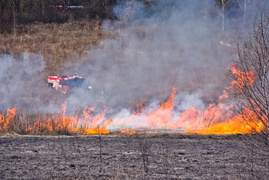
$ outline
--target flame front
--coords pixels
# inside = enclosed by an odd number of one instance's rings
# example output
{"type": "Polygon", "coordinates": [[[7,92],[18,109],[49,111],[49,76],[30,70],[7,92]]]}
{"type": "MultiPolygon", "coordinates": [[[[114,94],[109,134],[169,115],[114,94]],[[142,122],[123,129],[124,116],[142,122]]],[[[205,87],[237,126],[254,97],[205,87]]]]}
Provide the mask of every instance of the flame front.
{"type": "MultiPolygon", "coordinates": [[[[83,112],[83,117],[66,115],[66,109],[67,103],[62,104],[62,113],[44,119],[37,117],[32,125],[27,123],[26,128],[26,132],[31,133],[39,132],[48,133],[53,133],[55,132],[64,134],[69,133],[97,134],[105,134],[110,133],[110,129],[120,129],[120,133],[127,134],[135,134],[142,129],[151,130],[151,132],[155,132],[159,129],[178,130],[179,132],[205,134],[228,134],[261,132],[265,128],[264,119],[260,119],[254,112],[247,108],[239,114],[232,111],[233,107],[233,103],[227,104],[223,103],[215,104],[216,103],[210,104],[207,108],[203,109],[195,107],[191,107],[182,111],[178,110],[173,103],[176,96],[176,89],[173,88],[169,99],[165,102],[153,107],[146,107],[141,104],[137,106],[138,108],[137,112],[133,113],[129,111],[117,114],[114,118],[107,118],[106,114],[108,107],[104,107],[104,112],[100,114],[92,114],[96,107],[86,107],[83,112]],[[251,117],[252,121],[246,121],[246,117],[251,117]]],[[[220,100],[224,99],[229,97],[229,93],[235,86],[242,94],[242,89],[247,86],[251,86],[255,82],[254,72],[240,72],[235,66],[231,66],[232,73],[236,76],[237,80],[230,83],[230,87],[225,88],[224,94],[220,96],[220,100]]],[[[5,132],[11,130],[15,123],[16,111],[16,106],[12,109],[8,109],[6,113],[0,114],[0,131],[5,132]]],[[[20,122],[27,122],[26,118],[24,120],[20,122]]]]}
{"type": "MultiPolygon", "coordinates": [[[[136,128],[157,129],[163,129],[180,130],[186,133],[211,134],[235,134],[239,133],[244,134],[253,132],[258,133],[264,130],[266,122],[264,116],[261,120],[254,112],[247,108],[240,113],[240,114],[233,112],[233,103],[228,104],[222,103],[214,104],[216,103],[211,104],[205,109],[200,109],[196,107],[192,107],[184,110],[183,112],[175,111],[176,107],[173,106],[174,99],[176,95],[176,90],[172,89],[171,95],[168,101],[154,108],[148,109],[147,108],[139,109],[139,113],[133,114],[128,117],[129,118],[123,117],[116,118],[113,124],[119,126],[127,122],[130,124],[135,124],[136,128]],[[251,121],[248,120],[250,116],[251,121]]],[[[229,93],[233,88],[237,89],[238,93],[243,93],[244,88],[252,85],[255,80],[255,75],[254,71],[246,72],[242,72],[237,69],[235,65],[231,65],[230,69],[236,80],[232,81],[229,87],[225,88],[223,95],[220,96],[220,101],[229,97],[229,93]]],[[[128,132],[128,129],[127,129],[121,132],[128,132]]]]}
{"type": "Polygon", "coordinates": [[[37,119],[32,127],[26,129],[27,132],[39,132],[56,133],[56,132],[61,134],[74,133],[93,134],[106,134],[110,132],[107,130],[107,126],[111,123],[112,120],[107,121],[105,125],[99,124],[100,120],[104,121],[105,112],[102,114],[98,114],[94,116],[89,114],[91,111],[95,109],[96,108],[92,108],[86,107],[84,110],[84,119],[80,119],[79,120],[78,115],[74,116],[69,116],[65,115],[66,107],[67,103],[62,104],[62,111],[60,115],[55,115],[50,118],[46,119],[37,119]]]}
{"type": "Polygon", "coordinates": [[[16,113],[16,107],[15,107],[11,109],[8,109],[6,114],[0,114],[0,130],[4,132],[11,128],[12,124],[14,124],[13,120],[14,120],[16,113]]]}

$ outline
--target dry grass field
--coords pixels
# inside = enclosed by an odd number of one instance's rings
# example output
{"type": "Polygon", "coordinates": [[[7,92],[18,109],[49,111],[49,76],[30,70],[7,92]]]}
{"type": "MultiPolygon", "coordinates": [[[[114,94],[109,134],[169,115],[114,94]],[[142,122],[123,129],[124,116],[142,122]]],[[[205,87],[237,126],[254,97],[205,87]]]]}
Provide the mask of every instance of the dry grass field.
{"type": "Polygon", "coordinates": [[[266,179],[268,176],[268,166],[269,160],[260,154],[263,146],[259,143],[259,149],[255,149],[258,142],[253,142],[250,137],[253,135],[226,135],[220,136],[202,135],[170,134],[140,135],[126,135],[108,134],[110,135],[76,136],[4,136],[0,137],[0,179],[109,179],[228,179],[232,180],[237,179],[266,179]]]}
{"type": "MultiPolygon", "coordinates": [[[[12,55],[12,63],[22,61],[24,52],[36,54],[44,58],[45,66],[36,70],[35,72],[27,74],[29,66],[22,71],[21,64],[10,66],[9,70],[2,68],[2,83],[0,89],[0,102],[4,105],[0,110],[0,179],[183,179],[187,180],[204,179],[251,179],[264,180],[269,179],[269,148],[268,129],[258,125],[260,121],[251,121],[255,126],[248,124],[250,132],[227,131],[229,125],[239,129],[243,123],[232,116],[229,99],[223,103],[218,98],[224,84],[218,83],[223,81],[222,66],[226,65],[226,53],[222,52],[223,48],[230,48],[231,44],[221,41],[234,32],[227,27],[224,34],[224,12],[222,7],[223,17],[217,16],[223,24],[223,33],[220,28],[205,33],[211,26],[205,28],[201,17],[193,19],[187,16],[179,16],[186,9],[172,5],[174,10],[183,9],[173,15],[169,23],[157,20],[156,24],[143,19],[126,6],[129,13],[121,15],[119,23],[111,27],[98,17],[94,19],[75,20],[71,18],[65,23],[36,23],[22,25],[10,23],[14,32],[0,34],[0,56],[6,54],[12,55]],[[48,75],[66,74],[70,68],[74,71],[91,71],[88,76],[93,75],[91,80],[95,89],[87,94],[82,91],[71,91],[65,94],[46,88],[48,75]],[[179,133],[177,126],[175,131],[168,130],[172,126],[166,126],[170,121],[175,124],[173,116],[179,114],[185,127],[203,125],[216,127],[220,134],[234,134],[232,135],[208,135],[214,131],[205,131],[206,135],[194,134],[203,132],[191,131],[179,133]],[[108,131],[107,127],[112,121],[115,125],[135,124],[142,119],[144,114],[149,118],[145,118],[151,128],[156,127],[156,131],[143,130],[108,131]],[[156,98],[161,101],[157,110],[143,111],[144,106],[151,108],[150,102],[156,98]],[[120,115],[122,111],[128,117],[133,113],[132,118],[119,117],[111,118],[114,113],[120,115]],[[177,89],[183,94],[177,99],[177,105],[173,106],[177,89]],[[71,105],[71,109],[76,115],[66,111],[67,99],[71,105]],[[168,94],[172,88],[171,84],[175,89],[175,95],[168,99],[168,94]],[[112,110],[106,113],[106,104],[111,105],[112,110]],[[90,106],[84,108],[93,101],[98,110],[90,106]],[[84,64],[89,64],[90,68],[82,69],[84,64]],[[95,96],[95,91],[99,93],[101,101],[95,96]],[[131,110],[123,111],[127,106],[131,110]],[[216,121],[221,126],[214,126],[216,121]],[[113,42],[108,38],[116,38],[113,42]],[[199,106],[206,110],[200,111],[199,106]],[[158,127],[164,127],[164,132],[158,127]]],[[[235,76],[241,86],[243,81],[248,87],[250,82],[241,79],[249,73],[238,71],[239,77],[235,76]]],[[[101,1],[105,7],[107,1],[101,1]]],[[[165,6],[157,11],[164,11],[165,6]]],[[[267,105],[263,110],[268,111],[267,105]]],[[[154,4],[147,4],[149,8],[154,4]]],[[[225,17],[228,24],[229,17],[225,17]]],[[[212,21],[208,14],[207,19],[212,21]]],[[[163,19],[167,16],[165,11],[163,19]]],[[[132,7],[132,1],[128,4],[132,7]]],[[[210,11],[211,7],[205,11],[210,11]]]]}
{"type": "Polygon", "coordinates": [[[73,21],[66,23],[60,24],[54,23],[48,24],[38,23],[26,25],[18,27],[18,32],[16,36],[12,34],[0,34],[0,54],[9,54],[20,55],[20,53],[25,52],[35,53],[44,56],[46,64],[46,70],[48,74],[54,74],[55,72],[59,72],[60,68],[66,63],[71,61],[75,61],[88,53],[90,47],[96,45],[106,34],[102,33],[100,20],[92,20],[90,21],[85,20],[81,21],[73,21]]]}

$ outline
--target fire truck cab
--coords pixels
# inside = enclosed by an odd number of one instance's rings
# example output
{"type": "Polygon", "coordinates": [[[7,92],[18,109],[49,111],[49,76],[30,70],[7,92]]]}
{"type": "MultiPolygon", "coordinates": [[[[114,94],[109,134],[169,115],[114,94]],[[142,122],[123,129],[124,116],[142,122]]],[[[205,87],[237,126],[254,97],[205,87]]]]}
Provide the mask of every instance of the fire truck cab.
{"type": "Polygon", "coordinates": [[[64,76],[58,75],[60,76],[48,76],[48,87],[50,87],[56,90],[56,91],[60,91],[64,93],[68,92],[69,89],[77,87],[81,87],[85,80],[85,78],[81,76],[73,76],[75,75],[69,76],[64,76]]]}

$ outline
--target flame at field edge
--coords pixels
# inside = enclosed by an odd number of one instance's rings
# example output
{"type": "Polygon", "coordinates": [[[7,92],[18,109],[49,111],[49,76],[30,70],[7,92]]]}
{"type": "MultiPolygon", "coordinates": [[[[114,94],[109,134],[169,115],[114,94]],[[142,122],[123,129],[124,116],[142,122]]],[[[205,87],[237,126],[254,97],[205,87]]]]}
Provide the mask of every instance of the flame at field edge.
{"type": "MultiPolygon", "coordinates": [[[[120,127],[122,134],[135,134],[137,133],[136,129],[144,128],[146,130],[151,130],[166,129],[170,130],[183,129],[187,129],[184,133],[209,134],[234,134],[261,133],[268,125],[265,116],[261,120],[254,112],[247,108],[240,114],[236,114],[231,110],[233,105],[231,104],[226,105],[222,103],[214,104],[209,104],[206,109],[200,109],[193,107],[186,109],[182,112],[177,111],[173,104],[176,94],[176,89],[173,87],[169,99],[153,108],[150,108],[139,105],[138,112],[137,112],[125,117],[116,119],[107,119],[106,115],[107,107],[104,107],[104,112],[100,114],[92,114],[96,107],[86,107],[83,112],[83,118],[78,118],[78,115],[72,116],[65,115],[67,103],[62,104],[62,112],[58,115],[56,114],[45,119],[40,118],[36,118],[33,124],[31,124],[25,119],[20,119],[19,122],[26,124],[25,132],[30,133],[40,132],[51,133],[57,132],[60,133],[81,133],[86,135],[89,134],[107,134],[111,132],[107,126],[114,125],[121,126],[127,123],[135,124],[137,127],[127,128],[120,127]],[[251,121],[247,121],[246,115],[251,117],[251,121]]],[[[251,85],[255,82],[254,72],[240,72],[235,66],[231,66],[232,72],[238,80],[232,81],[222,96],[220,96],[220,100],[228,98],[229,92],[234,86],[240,89],[251,85]]],[[[16,119],[16,105],[13,109],[8,109],[6,113],[0,115],[0,131],[5,132],[10,131],[14,131],[14,126],[18,123],[16,119]]]]}

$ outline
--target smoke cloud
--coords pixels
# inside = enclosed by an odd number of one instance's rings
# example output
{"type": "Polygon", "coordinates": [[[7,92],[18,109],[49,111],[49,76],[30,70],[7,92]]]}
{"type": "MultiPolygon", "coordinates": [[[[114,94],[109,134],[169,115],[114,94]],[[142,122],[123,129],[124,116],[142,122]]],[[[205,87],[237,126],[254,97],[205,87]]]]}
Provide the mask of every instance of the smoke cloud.
{"type": "MultiPolygon", "coordinates": [[[[88,57],[79,63],[66,65],[66,74],[78,73],[86,77],[88,83],[92,85],[92,90],[86,89],[75,89],[68,95],[63,96],[68,105],[68,112],[73,112],[78,109],[91,105],[99,107],[101,112],[104,106],[110,107],[107,113],[112,114],[126,112],[126,108],[132,108],[141,103],[148,105],[154,102],[161,102],[167,100],[173,87],[181,93],[174,102],[180,104],[180,111],[192,106],[203,108],[208,104],[216,101],[221,94],[225,85],[226,73],[227,68],[231,61],[230,51],[232,47],[230,43],[235,31],[234,24],[244,27],[242,18],[249,20],[257,6],[254,2],[248,4],[246,14],[240,9],[240,4],[236,6],[237,10],[231,10],[225,17],[225,33],[222,29],[221,9],[213,5],[211,0],[199,1],[153,1],[147,6],[143,3],[132,1],[118,4],[114,8],[114,14],[119,18],[114,21],[104,21],[102,31],[115,32],[115,37],[104,39],[99,45],[91,48],[88,57]]],[[[34,54],[22,53],[18,58],[11,55],[0,55],[0,78],[1,82],[0,93],[1,109],[10,108],[18,104],[23,108],[42,111],[55,111],[54,97],[47,87],[47,78],[44,74],[45,63],[42,56],[34,54]]]]}
{"type": "Polygon", "coordinates": [[[212,6],[212,1],[156,1],[152,7],[146,7],[141,3],[133,1],[117,5],[114,9],[115,15],[118,15],[118,20],[113,22],[104,22],[103,27],[104,31],[114,31],[118,34],[113,38],[109,39],[104,39],[99,46],[92,48],[88,57],[88,61],[81,64],[71,66],[67,69],[82,73],[90,80],[93,88],[99,91],[104,90],[106,94],[97,94],[85,96],[86,92],[77,92],[68,98],[70,103],[79,103],[85,105],[93,103],[99,99],[101,104],[111,107],[119,110],[124,107],[131,107],[139,103],[149,103],[157,99],[163,101],[167,99],[173,86],[180,92],[195,93],[201,101],[211,103],[217,100],[225,85],[226,71],[231,61],[229,40],[232,40],[235,30],[232,25],[235,19],[230,14],[225,21],[226,33],[222,31],[220,11],[222,10],[212,6]]]}
{"type": "Polygon", "coordinates": [[[0,90],[0,102],[1,100],[0,109],[13,108],[17,103],[21,107],[27,109],[37,110],[38,107],[41,106],[44,99],[44,94],[42,90],[46,87],[44,80],[41,75],[41,72],[45,69],[45,64],[42,56],[34,54],[22,53],[20,56],[15,58],[13,55],[0,55],[1,66],[0,67],[0,79],[1,83],[0,90]]]}

